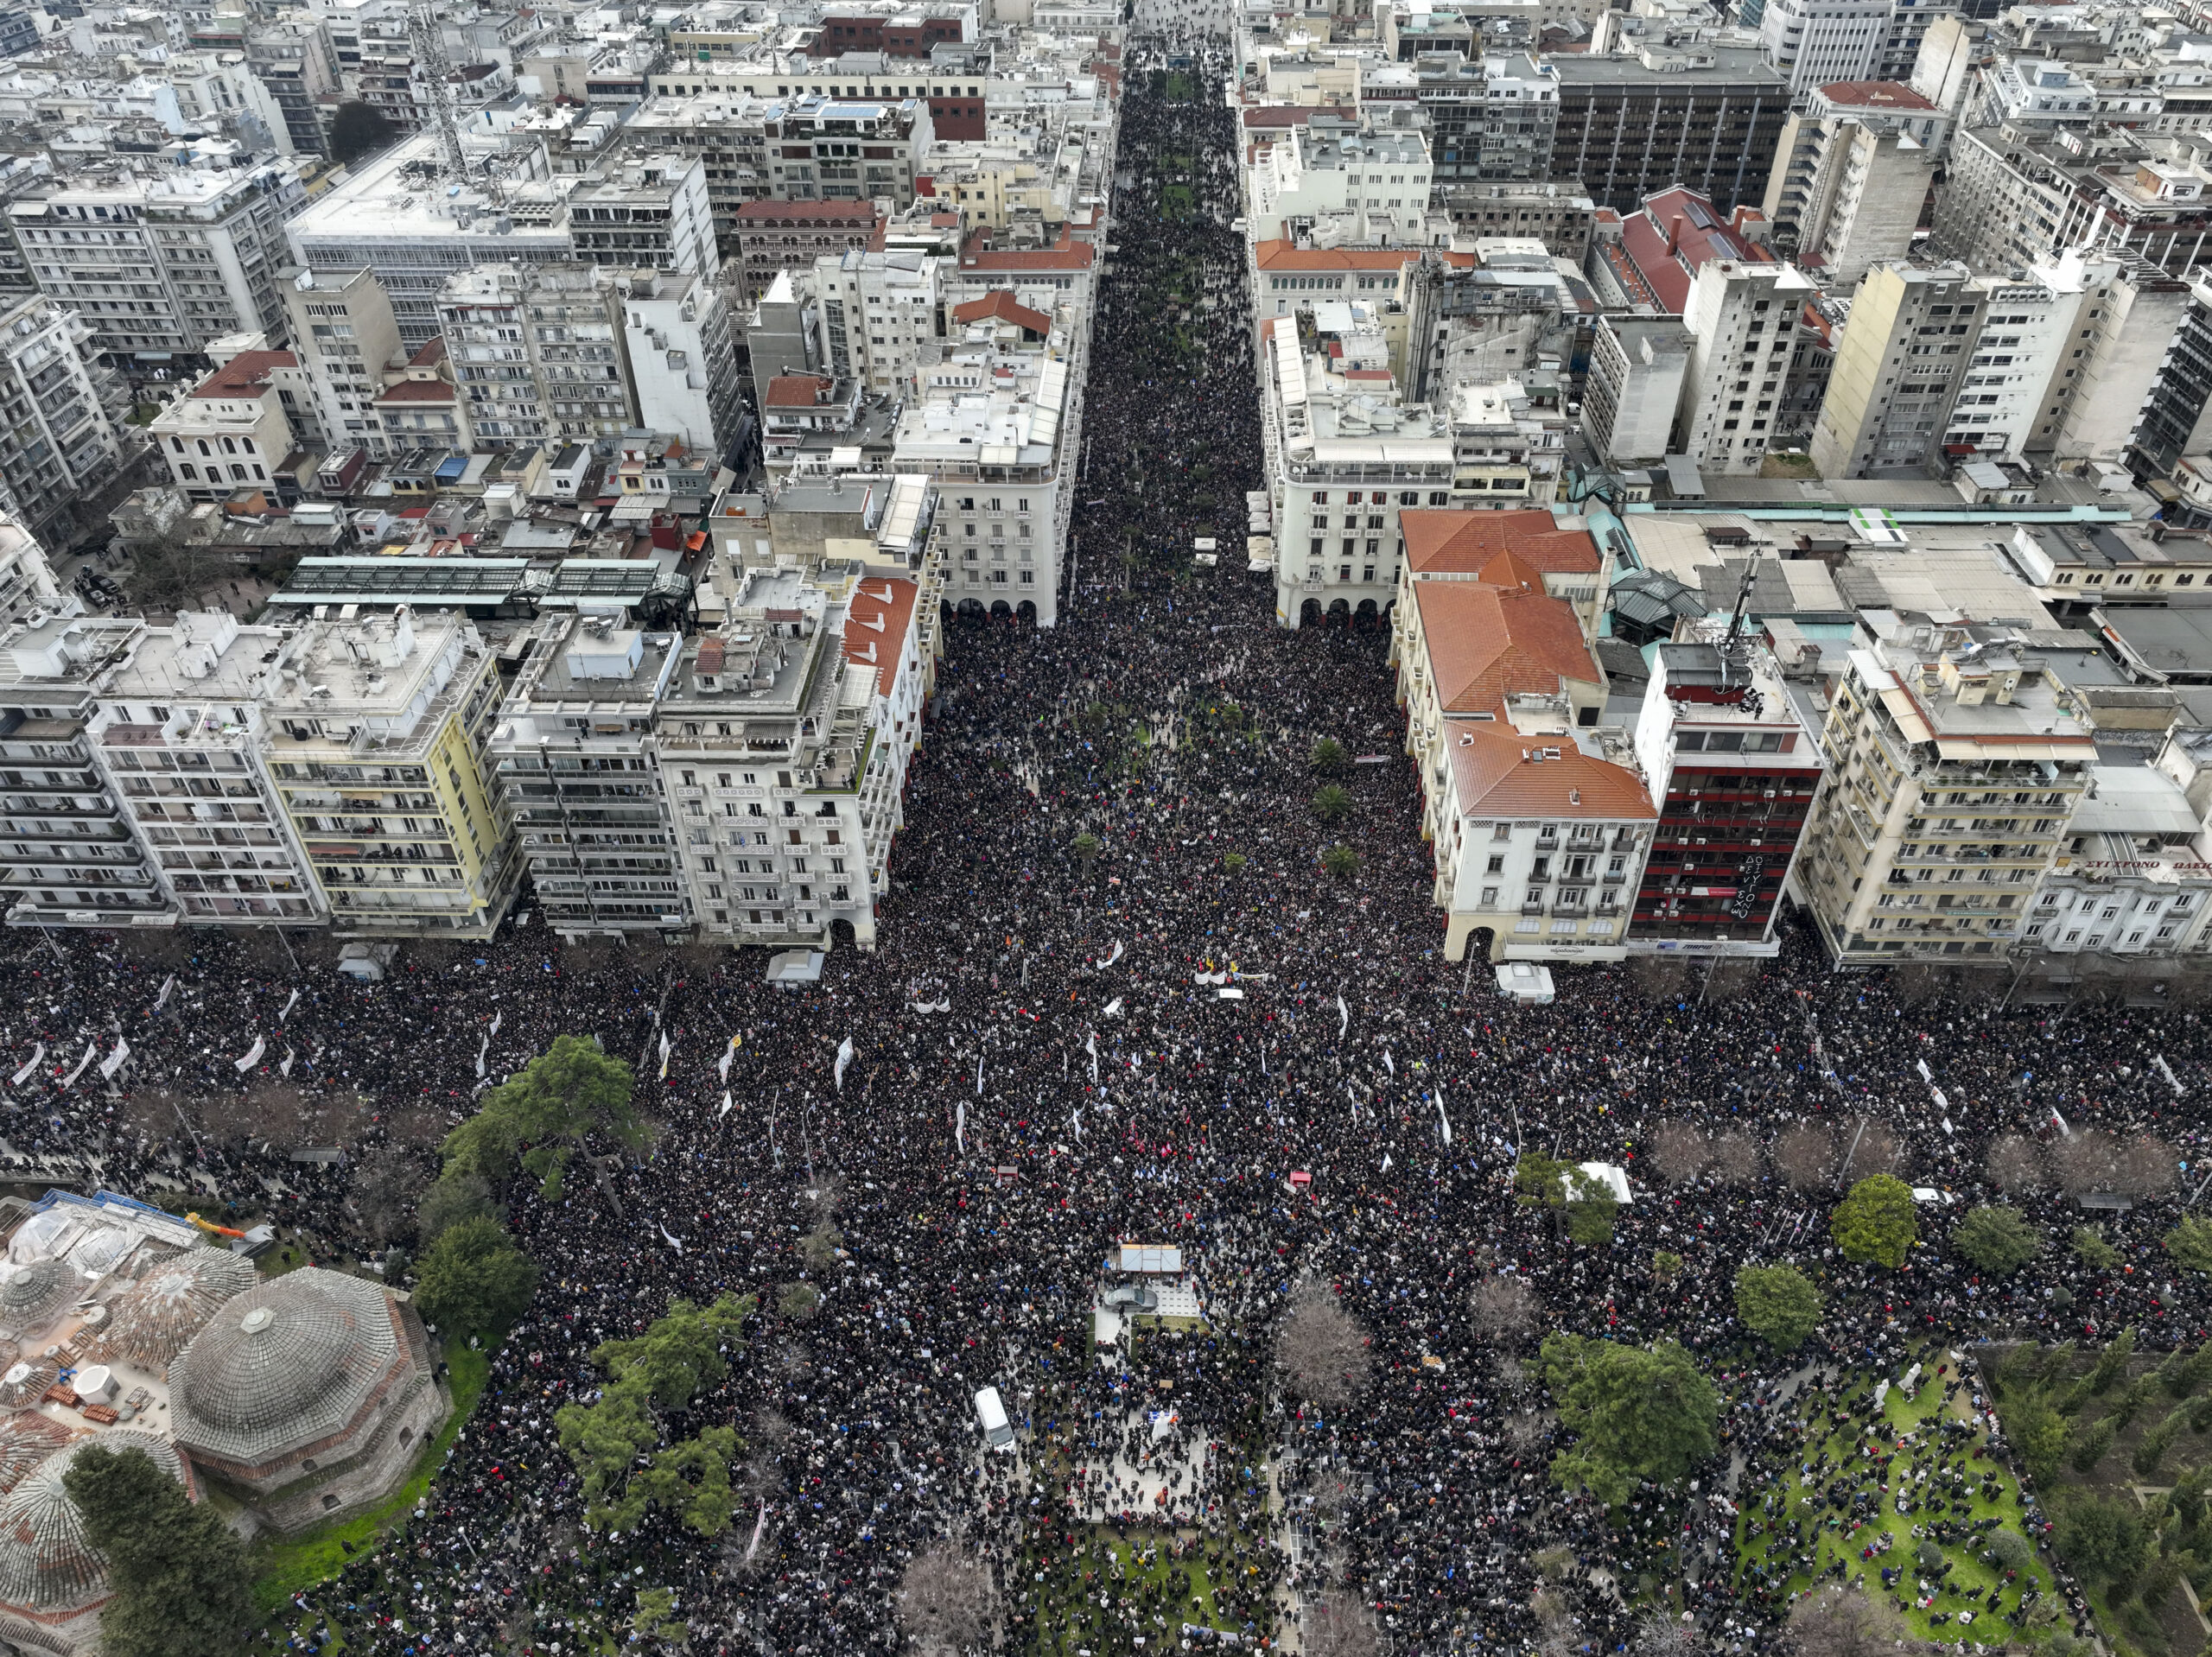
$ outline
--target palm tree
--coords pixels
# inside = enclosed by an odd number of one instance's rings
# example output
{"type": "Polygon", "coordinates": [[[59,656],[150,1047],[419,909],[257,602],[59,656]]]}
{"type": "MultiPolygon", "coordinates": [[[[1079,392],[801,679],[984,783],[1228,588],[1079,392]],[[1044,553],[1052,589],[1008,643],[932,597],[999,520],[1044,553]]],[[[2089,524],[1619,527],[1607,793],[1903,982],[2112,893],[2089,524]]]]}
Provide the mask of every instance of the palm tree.
{"type": "Polygon", "coordinates": [[[1341,743],[1333,738],[1322,738],[1314,744],[1310,752],[1310,764],[1313,770],[1319,774],[1332,774],[1341,770],[1346,762],[1345,752],[1341,743]]]}
{"type": "Polygon", "coordinates": [[[1347,790],[1340,785],[1332,784],[1323,787],[1313,796],[1312,803],[1316,814],[1324,822],[1333,822],[1345,816],[1352,807],[1352,798],[1347,790]]]}
{"type": "Polygon", "coordinates": [[[1249,860],[1243,854],[1230,852],[1224,854],[1222,860],[1224,871],[1231,874],[1241,873],[1247,866],[1249,860]]]}
{"type": "Polygon", "coordinates": [[[1086,831],[1079,835],[1072,843],[1072,849],[1078,857],[1088,862],[1096,858],[1103,849],[1102,843],[1096,836],[1086,831]]]}
{"type": "Polygon", "coordinates": [[[1341,843],[1330,846],[1322,853],[1321,860],[1324,867],[1332,875],[1348,879],[1358,870],[1361,860],[1353,849],[1341,843]]]}

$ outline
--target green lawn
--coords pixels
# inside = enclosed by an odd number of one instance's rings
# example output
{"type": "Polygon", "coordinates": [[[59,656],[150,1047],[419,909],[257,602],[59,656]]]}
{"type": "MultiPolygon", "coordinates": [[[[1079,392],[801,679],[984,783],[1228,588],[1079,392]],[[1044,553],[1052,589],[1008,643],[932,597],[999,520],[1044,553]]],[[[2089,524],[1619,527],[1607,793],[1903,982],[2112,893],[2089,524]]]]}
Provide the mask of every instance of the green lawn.
{"type": "Polygon", "coordinates": [[[1147,1588],[1166,1590],[1161,1601],[1145,1606],[1148,1647],[1175,1648],[1182,1621],[1223,1630],[1241,1627],[1241,1622],[1216,1607],[1212,1572],[1214,1564],[1202,1543],[1178,1559],[1168,1557],[1169,1533],[1140,1533],[1134,1544],[1118,1540],[1108,1526],[1090,1526],[1082,1557],[1058,1548],[1041,1559],[1033,1550],[1027,1562],[1033,1586],[1042,1590],[1048,1610],[1039,1620],[1035,1651],[1049,1657],[1071,1657],[1086,1645],[1095,1649],[1105,1641],[1078,1630],[1072,1619],[1078,1608],[1088,1615],[1097,1609],[1090,1596],[1103,1590],[1116,1598],[1141,1598],[1147,1588]],[[1098,1569],[1087,1554],[1090,1544],[1103,1544],[1122,1570],[1122,1580],[1116,1581],[1109,1571],[1086,1584],[1084,1573],[1098,1569]],[[1148,1619],[1155,1612],[1167,1621],[1166,1634],[1148,1619]],[[1041,1565],[1048,1579],[1039,1585],[1033,1580],[1041,1565]],[[1185,1594],[1182,1580],[1186,1572],[1192,1581],[1191,1592],[1185,1594]]]}
{"type": "MultiPolygon", "coordinates": [[[[1879,1570],[1903,1568],[1904,1574],[1887,1597],[1904,1611],[1917,1638],[1942,1642],[2018,1643],[2024,1636],[2002,1618],[2016,1607],[2029,1575],[2049,1576],[2040,1559],[2007,1586],[1999,1617],[1989,1618],[1986,1597],[1969,1601],[1966,1594],[1997,1584],[2004,1573],[1980,1559],[1982,1532],[1938,1542],[1952,1570],[1929,1607],[1919,1605],[1913,1584],[1924,1575],[1915,1558],[1928,1527],[1941,1524],[1960,1527],[1993,1519],[2005,1527],[2026,1534],[2016,1476],[2003,1464],[1966,1460],[1968,1468],[1993,1467],[2004,1494],[1988,1500],[1977,1481],[1955,1494],[1948,1481],[1919,1486],[1916,1510],[1901,1515],[1895,1507],[1904,1480],[1936,1461],[1936,1435],[1929,1425],[1944,1409],[1942,1381],[1930,1380],[1910,1401],[1893,1386],[1884,1402],[1882,1432],[1869,1436],[1863,1416],[1853,1436],[1833,1432],[1823,1443],[1806,1444],[1796,1457],[1799,1467],[1817,1461],[1821,1451],[1855,1471],[1872,1464],[1863,1447],[1894,1453],[1879,1490],[1880,1506],[1865,1513],[1802,1504],[1808,1493],[1804,1477],[1795,1470],[1781,1487],[1778,1511],[1767,1514],[1764,1492],[1745,1489],[1737,1533],[1739,1584],[1750,1583],[1777,1525],[1796,1518],[1819,1522],[1815,1565],[1798,1570],[1781,1584],[1785,1592],[1802,1591],[1838,1558],[1845,1562],[1847,1581],[1864,1573],[1869,1592],[1881,1592],[1879,1570]],[[1862,1560],[1861,1550],[1878,1543],[1886,1531],[1897,1539],[1887,1555],[1862,1560]],[[1764,1521],[1766,1533],[1753,1537],[1751,1527],[1764,1521]],[[1973,1611],[1974,1622],[1962,1624],[1958,1614],[1973,1611]],[[1895,1448],[1916,1431],[1920,1441],[1895,1448]]],[[[1954,1463],[1986,1438],[1980,1432],[1949,1439],[1949,1455],[1954,1463]]],[[[1847,1395],[1856,1411],[1873,1388],[1870,1381],[1847,1395]]]]}
{"type": "Polygon", "coordinates": [[[1186,219],[1195,211],[1195,194],[1191,186],[1179,183],[1165,186],[1160,192],[1161,213],[1164,218],[1171,220],[1186,219]]]}
{"type": "Polygon", "coordinates": [[[257,1574],[252,1590],[257,1608],[265,1616],[275,1612],[293,1596],[336,1577],[347,1563],[373,1551],[410,1515],[413,1508],[429,1490],[450,1447],[487,1385],[490,1353],[454,1347],[446,1353],[454,1409],[438,1433],[425,1444],[410,1477],[380,1505],[365,1513],[291,1537],[265,1542],[257,1546],[249,1560],[257,1574]]]}

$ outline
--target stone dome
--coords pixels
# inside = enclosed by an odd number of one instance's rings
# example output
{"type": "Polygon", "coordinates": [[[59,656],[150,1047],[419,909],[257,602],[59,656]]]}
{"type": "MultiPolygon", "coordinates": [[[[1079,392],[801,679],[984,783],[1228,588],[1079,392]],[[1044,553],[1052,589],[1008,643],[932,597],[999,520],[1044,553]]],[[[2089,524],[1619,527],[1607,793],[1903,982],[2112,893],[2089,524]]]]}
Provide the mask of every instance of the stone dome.
{"type": "Polygon", "coordinates": [[[35,1357],[19,1361],[0,1373],[0,1408],[20,1409],[35,1406],[42,1400],[48,1389],[59,1379],[59,1366],[54,1362],[35,1357]]]}
{"type": "Polygon", "coordinates": [[[227,1300],[193,1339],[170,1368],[171,1430],[182,1448],[252,1467],[343,1432],[402,1354],[392,1302],[379,1286],[321,1268],[303,1267],[227,1300]]]}
{"type": "Polygon", "coordinates": [[[0,1323],[21,1331],[41,1328],[77,1295],[81,1280],[61,1259],[44,1259],[21,1265],[0,1281],[0,1323]]]}
{"type": "Polygon", "coordinates": [[[0,1495],[12,1490],[29,1471],[70,1442],[73,1435],[67,1427],[33,1410],[15,1410],[0,1416],[0,1495]]]}
{"type": "Polygon", "coordinates": [[[110,1322],[97,1343],[99,1355],[104,1360],[126,1359],[162,1372],[226,1302],[256,1287],[261,1278],[249,1260],[212,1247],[193,1250],[156,1266],[145,1278],[111,1303],[110,1322]]]}
{"type": "Polygon", "coordinates": [[[81,1439],[44,1458],[0,1503],[0,1603],[46,1613],[67,1612],[93,1604],[108,1592],[105,1561],[89,1542],[81,1514],[68,1496],[62,1479],[77,1456],[91,1443],[117,1452],[133,1448],[142,1450],[166,1472],[183,1482],[185,1470],[171,1445],[153,1435],[122,1429],[81,1439]]]}

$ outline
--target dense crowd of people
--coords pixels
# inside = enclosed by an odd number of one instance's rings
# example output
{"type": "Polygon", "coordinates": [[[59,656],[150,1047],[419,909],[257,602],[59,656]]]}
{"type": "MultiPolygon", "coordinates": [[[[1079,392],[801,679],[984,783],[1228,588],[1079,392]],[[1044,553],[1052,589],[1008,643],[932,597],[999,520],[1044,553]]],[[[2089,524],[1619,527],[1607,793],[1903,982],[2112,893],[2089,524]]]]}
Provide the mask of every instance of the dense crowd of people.
{"type": "MultiPolygon", "coordinates": [[[[1545,1331],[1682,1342],[1715,1368],[1738,1462],[1802,1366],[1900,1367],[1929,1343],[2138,1329],[2149,1349],[2204,1340],[2212,1300],[2157,1248],[2174,1198],[2109,1217],[2121,1267],[2090,1271],[2060,1251],[1997,1287],[1937,1248],[1892,1273],[1834,1259],[1825,1228],[1834,1180],[1792,1178],[1784,1137],[1871,1122],[1889,1166],[1972,1201],[1999,1140],[2097,1128],[2151,1131],[2194,1170],[2212,1045],[2194,1014],[1969,1006],[1873,975],[1830,975],[1805,934],[1726,988],[1601,967],[1562,970],[1552,1006],[1520,1007],[1449,961],[1380,636],[1274,628],[1268,589],[1185,558],[1195,536],[1234,536],[1262,473],[1229,114],[1221,48],[1196,34],[1132,42],[1115,255],[1095,325],[1084,548],[1132,549],[1109,580],[1080,572],[1058,629],[953,628],[873,956],[836,952],[812,987],[765,987],[758,957],[563,944],[525,914],[480,949],[405,949],[382,984],[246,964],[236,942],[209,936],[172,967],[116,940],[11,938],[3,1136],[18,1155],[82,1153],[99,1184],[164,1201],[181,1184],[278,1219],[326,1260],[372,1254],[360,1165],[392,1146],[422,1167],[482,1087],[569,1032],[635,1058],[653,1146],[549,1203],[526,1185],[507,1193],[511,1228],[542,1265],[536,1304],[492,1357],[492,1383],[416,1520],[279,1619],[292,1645],[384,1656],[589,1650],[626,1630],[642,1590],[671,1588],[694,1652],[822,1657],[899,1644],[896,1591],[916,1552],[946,1537],[991,1563],[1004,1629],[1099,1654],[1157,1648],[1172,1596],[1104,1592],[1107,1533],[1207,1566],[1209,1616],[1241,1643],[1275,1635],[1314,1591],[1339,1584],[1402,1654],[1515,1648],[1558,1633],[1608,1651],[1636,1637],[1630,1584],[1659,1554],[1707,1563],[1682,1592],[1694,1631],[1724,1641],[1788,1609],[1732,1584],[1727,1514],[1653,1490],[1618,1515],[1555,1489],[1545,1470],[1555,1431],[1533,1360],[1545,1331]],[[740,1427],[743,1508],[717,1542],[659,1514],[620,1537],[589,1529],[552,1417],[599,1385],[594,1348],[724,1290],[760,1295],[745,1353],[694,1414],[740,1427]],[[1131,1238],[1188,1251],[1204,1326],[1100,1353],[1092,1314],[1109,1248],[1131,1238]],[[285,1143],[218,1142],[185,1127],[183,1101],[281,1088],[334,1121],[360,1099],[374,1120],[346,1165],[290,1162],[285,1143]],[[1319,1290],[1364,1330],[1372,1373],[1350,1404],[1323,1407],[1278,1387],[1272,1340],[1292,1298],[1319,1290]],[[1522,1148],[1623,1165],[1640,1187],[1606,1247],[1573,1244],[1511,1190],[1522,1148]],[[1738,1265],[1788,1259],[1821,1277],[1830,1314],[1802,1360],[1758,1357],[1736,1324],[1730,1283],[1738,1265]],[[1654,1135],[1681,1122],[1734,1148],[1669,1182],[1649,1165],[1654,1135]],[[1349,819],[1317,821],[1311,753],[1326,738],[1351,752],[1349,819]],[[1522,1327],[1478,1327],[1470,1297],[1503,1274],[1534,1296],[1522,1327]],[[1023,1437],[1011,1456],[982,1450],[971,1399],[999,1387],[1023,1437]],[[134,1050],[117,1097],[69,1067],[120,1033],[134,1050]],[[774,1289],[804,1277],[823,1297],[810,1317],[781,1311],[774,1289]],[[842,1255],[817,1268],[798,1244],[828,1224],[842,1255]],[[1319,862],[1339,841],[1361,859],[1348,875],[1319,862]]],[[[2015,1179],[2024,1210],[2063,1238],[2059,1198],[2015,1179]]]]}

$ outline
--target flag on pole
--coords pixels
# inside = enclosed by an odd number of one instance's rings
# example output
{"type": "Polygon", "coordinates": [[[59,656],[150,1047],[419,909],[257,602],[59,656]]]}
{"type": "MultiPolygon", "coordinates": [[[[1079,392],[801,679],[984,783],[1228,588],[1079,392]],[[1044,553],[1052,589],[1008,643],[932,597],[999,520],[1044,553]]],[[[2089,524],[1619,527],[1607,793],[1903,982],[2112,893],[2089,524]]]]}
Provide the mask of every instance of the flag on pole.
{"type": "Polygon", "coordinates": [[[733,1108],[733,1101],[730,1093],[726,1090],[723,1095],[718,1115],[718,1119],[728,1114],[733,1108]]]}
{"type": "Polygon", "coordinates": [[[504,1017],[504,1008],[495,1015],[490,1028],[490,1033],[495,1037],[499,1033],[504,1017]]]}
{"type": "Polygon", "coordinates": [[[126,1039],[118,1036],[115,1047],[100,1063],[100,1071],[104,1079],[111,1080],[130,1057],[131,1050],[126,1039]]]}
{"type": "Polygon", "coordinates": [[[295,1058],[293,1051],[288,1046],[284,1057],[279,1065],[280,1074],[288,1079],[294,1063],[295,1058]]]}
{"type": "Polygon", "coordinates": [[[664,1237],[673,1248],[680,1254],[683,1252],[680,1240],[669,1232],[664,1223],[659,1223],[659,1228],[664,1237]]]}
{"type": "Polygon", "coordinates": [[[265,1038],[257,1035],[253,1044],[245,1055],[233,1061],[234,1067],[241,1075],[249,1070],[260,1060],[266,1050],[265,1038]]]}
{"type": "Polygon", "coordinates": [[[20,1086],[30,1076],[42,1060],[44,1051],[43,1042],[35,1044],[34,1052],[30,1057],[10,1078],[11,1085],[20,1086]]]}
{"type": "Polygon", "coordinates": [[[1098,1082],[1098,1060],[1095,1031],[1089,1033],[1086,1044],[1086,1051],[1090,1057],[1092,1083],[1095,1087],[1098,1082]]]}
{"type": "Polygon", "coordinates": [[[1072,1114],[1071,1123],[1075,1138],[1080,1142],[1084,1137],[1081,1121],[1081,1112],[1077,1110],[1072,1114]]]}
{"type": "Polygon", "coordinates": [[[475,1075],[481,1079],[486,1074],[486,1057],[488,1051],[489,1036],[487,1034],[480,1040],[480,1051],[475,1061],[475,1075]]]}
{"type": "Polygon", "coordinates": [[[834,1075],[835,1087],[841,1092],[843,1076],[856,1051],[849,1034],[842,1042],[836,1055],[834,1075]]]}
{"type": "Polygon", "coordinates": [[[718,1063],[719,1079],[726,1083],[734,1055],[741,1042],[741,1035],[732,1035],[723,1054],[718,1063]]]}
{"type": "Polygon", "coordinates": [[[1442,1092],[1440,1087],[1435,1098],[1445,1146],[1450,1146],[1452,1141],[1452,1130],[1445,1109],[1445,1102],[1442,1092]]]}
{"type": "Polygon", "coordinates": [[[280,1025],[283,1024],[292,1008],[300,998],[300,991],[296,987],[291,992],[279,1014],[280,1025]]]}
{"type": "Polygon", "coordinates": [[[65,1089],[73,1083],[91,1063],[98,1051],[96,1040],[88,1043],[87,1048],[75,1066],[60,1085],[65,1089]]]}
{"type": "Polygon", "coordinates": [[[979,1051],[976,1074],[976,1094],[979,1097],[982,1091],[984,1071],[984,1061],[982,1054],[979,1051]]]}
{"type": "Polygon", "coordinates": [[[1395,1078],[1395,1063],[1391,1054],[1387,1049],[1383,1056],[1386,1069],[1393,1078],[1395,1078]]]}
{"type": "Polygon", "coordinates": [[[162,1011],[176,983],[175,975],[172,974],[167,977],[158,994],[152,1010],[156,1013],[162,1011]]]}
{"type": "Polygon", "coordinates": [[[1340,1040],[1348,1029],[1349,1012],[1343,997],[1340,993],[1337,998],[1337,1003],[1340,1015],[1340,1040]]]}
{"type": "Polygon", "coordinates": [[[964,1153],[965,1108],[964,1101],[956,1101],[956,1139],[961,1151],[964,1153]]]}
{"type": "Polygon", "coordinates": [[[2071,1135],[2070,1128],[2054,1104],[2050,1108],[2051,1117],[2065,1139],[2070,1140],[2071,1135]]]}
{"type": "Polygon", "coordinates": [[[672,1044],[664,1030],[659,1036],[659,1059],[658,1077],[663,1080],[666,1079],[672,1044]]]}

